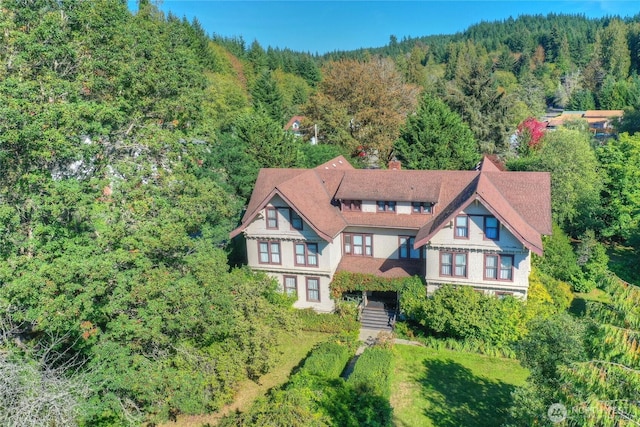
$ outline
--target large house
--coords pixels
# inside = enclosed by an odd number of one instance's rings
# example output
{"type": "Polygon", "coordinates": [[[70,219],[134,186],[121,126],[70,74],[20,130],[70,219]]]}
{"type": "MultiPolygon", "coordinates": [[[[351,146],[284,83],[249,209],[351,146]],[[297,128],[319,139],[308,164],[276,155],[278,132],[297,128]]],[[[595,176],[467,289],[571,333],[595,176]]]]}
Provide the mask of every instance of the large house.
{"type": "Polygon", "coordinates": [[[418,275],[424,278],[429,293],[444,284],[467,285],[489,294],[526,297],[531,263],[531,253],[542,254],[542,235],[551,233],[550,193],[550,175],[543,172],[504,172],[485,157],[475,171],[432,171],[402,170],[399,164],[391,164],[388,170],[356,170],[341,156],[312,169],[261,169],[252,196],[240,226],[231,233],[231,237],[245,234],[248,264],[252,269],[263,271],[277,278],[285,292],[297,296],[296,308],[311,307],[318,311],[330,311],[335,307],[328,288],[336,271],[368,273],[390,278],[418,275]]]}

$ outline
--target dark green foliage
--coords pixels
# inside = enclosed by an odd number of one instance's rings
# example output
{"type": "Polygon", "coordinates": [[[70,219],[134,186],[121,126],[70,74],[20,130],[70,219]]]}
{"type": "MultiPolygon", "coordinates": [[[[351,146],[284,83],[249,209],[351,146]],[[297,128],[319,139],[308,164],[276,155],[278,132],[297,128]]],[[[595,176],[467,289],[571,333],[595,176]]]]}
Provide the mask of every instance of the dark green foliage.
{"type": "Polygon", "coordinates": [[[585,360],[587,356],[585,346],[585,325],[568,314],[561,313],[547,319],[535,319],[530,323],[528,336],[520,341],[517,346],[518,358],[524,366],[531,370],[531,378],[536,384],[545,386],[551,389],[555,388],[559,385],[561,380],[558,368],[561,365],[585,360]]]}
{"type": "Polygon", "coordinates": [[[395,153],[398,159],[402,161],[403,166],[409,169],[462,170],[469,170],[476,164],[480,157],[478,147],[468,126],[461,119],[459,115],[451,111],[444,102],[429,93],[425,93],[420,102],[417,112],[407,118],[407,123],[401,130],[400,137],[395,144],[395,153]]]}
{"type": "Polygon", "coordinates": [[[564,233],[560,227],[554,224],[552,236],[543,236],[543,242],[544,252],[543,257],[538,257],[534,255],[533,264],[540,269],[540,271],[554,278],[571,283],[574,288],[582,282],[583,278],[582,272],[577,262],[577,258],[574,252],[568,236],[564,233]]]}
{"type": "Polygon", "coordinates": [[[340,155],[342,155],[349,159],[351,153],[349,153],[341,147],[337,145],[327,144],[302,144],[300,147],[300,151],[304,160],[302,162],[301,167],[308,168],[313,168],[330,160],[340,155]]]}
{"type": "Polygon", "coordinates": [[[487,153],[505,153],[508,148],[508,136],[515,126],[512,122],[511,104],[503,91],[499,91],[484,51],[472,42],[451,45],[451,51],[445,75],[450,80],[447,85],[446,93],[443,99],[452,110],[458,113],[469,127],[482,152],[487,153]]]}
{"type": "Polygon", "coordinates": [[[267,167],[293,167],[298,165],[299,159],[299,147],[300,141],[292,134],[283,130],[280,124],[273,120],[264,111],[240,113],[229,125],[222,130],[218,141],[214,144],[210,153],[206,155],[208,168],[223,176],[226,181],[231,185],[233,192],[245,200],[249,199],[260,168],[267,167]]]}
{"type": "Polygon", "coordinates": [[[259,111],[263,111],[275,122],[281,126],[285,124],[286,120],[284,111],[283,96],[279,90],[274,79],[270,71],[264,70],[259,74],[251,93],[253,101],[254,108],[259,111]]]}
{"type": "Polygon", "coordinates": [[[572,93],[568,104],[567,109],[576,111],[583,110],[591,110],[596,109],[595,99],[592,92],[588,88],[583,90],[577,90],[572,93]]]}
{"type": "Polygon", "coordinates": [[[353,371],[346,382],[353,385],[356,389],[367,390],[379,396],[389,399],[391,392],[390,386],[392,370],[391,361],[392,363],[392,350],[380,347],[372,347],[365,350],[359,357],[356,363],[353,371]]]}
{"type": "Polygon", "coordinates": [[[519,389],[514,393],[514,402],[510,412],[511,419],[508,425],[548,425],[547,410],[552,403],[565,402],[559,392],[563,383],[561,372],[563,366],[568,364],[585,361],[587,357],[585,341],[586,337],[586,330],[585,325],[566,313],[560,313],[549,318],[543,319],[534,319],[530,324],[529,334],[519,342],[516,348],[518,358],[523,366],[529,369],[531,373],[527,386],[519,389]]]}
{"type": "MultiPolygon", "coordinates": [[[[640,182],[640,141],[640,135],[621,134],[618,139],[611,140],[596,150],[603,172],[604,183],[603,200],[603,215],[606,226],[602,228],[601,233],[605,236],[620,240],[629,239],[637,231],[640,218],[639,214],[640,202],[639,196],[640,182]]],[[[628,121],[626,113],[623,122],[628,121]]]]}
{"type": "Polygon", "coordinates": [[[300,372],[306,374],[322,376],[333,378],[338,378],[353,355],[354,350],[352,345],[330,341],[321,344],[314,348],[309,356],[305,360],[300,372]]]}

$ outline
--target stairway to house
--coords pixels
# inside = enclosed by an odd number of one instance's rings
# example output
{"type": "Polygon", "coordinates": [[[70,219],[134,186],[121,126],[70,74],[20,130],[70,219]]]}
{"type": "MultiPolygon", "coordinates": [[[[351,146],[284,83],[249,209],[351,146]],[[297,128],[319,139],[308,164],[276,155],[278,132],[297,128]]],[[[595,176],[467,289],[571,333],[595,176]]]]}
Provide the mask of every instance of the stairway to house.
{"type": "Polygon", "coordinates": [[[394,313],[392,310],[385,309],[384,304],[376,304],[371,302],[365,306],[362,312],[360,320],[363,329],[391,331],[392,328],[389,322],[394,313]]]}

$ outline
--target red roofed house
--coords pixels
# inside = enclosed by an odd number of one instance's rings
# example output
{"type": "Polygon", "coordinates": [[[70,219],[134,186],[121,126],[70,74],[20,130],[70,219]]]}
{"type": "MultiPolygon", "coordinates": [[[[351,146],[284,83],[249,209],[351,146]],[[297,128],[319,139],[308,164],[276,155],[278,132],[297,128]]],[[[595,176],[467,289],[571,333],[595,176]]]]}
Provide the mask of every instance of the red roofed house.
{"type": "Polygon", "coordinates": [[[419,275],[425,279],[428,293],[447,283],[472,286],[476,289],[493,295],[510,294],[524,298],[527,294],[531,252],[542,255],[542,235],[551,233],[550,176],[544,172],[503,172],[486,157],[476,171],[430,171],[402,170],[396,163],[391,170],[356,170],[341,156],[313,169],[261,169],[252,196],[240,226],[231,233],[232,238],[242,233],[247,241],[247,265],[276,277],[286,292],[297,296],[296,308],[312,307],[318,311],[332,311],[335,303],[330,298],[329,285],[336,270],[367,273],[390,278],[419,275]]]}

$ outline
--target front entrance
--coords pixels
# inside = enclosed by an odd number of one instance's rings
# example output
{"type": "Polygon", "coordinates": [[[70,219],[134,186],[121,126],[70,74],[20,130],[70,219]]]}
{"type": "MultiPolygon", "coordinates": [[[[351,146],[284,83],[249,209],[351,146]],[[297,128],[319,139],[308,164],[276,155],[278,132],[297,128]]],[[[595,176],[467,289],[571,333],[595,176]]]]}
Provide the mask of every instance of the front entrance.
{"type": "Polygon", "coordinates": [[[366,307],[380,307],[390,312],[395,312],[398,306],[398,293],[393,291],[367,291],[366,294],[366,307]]]}

